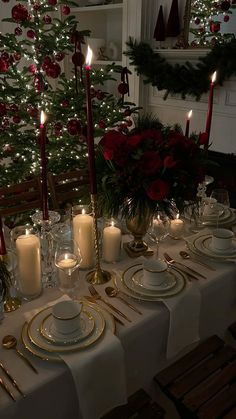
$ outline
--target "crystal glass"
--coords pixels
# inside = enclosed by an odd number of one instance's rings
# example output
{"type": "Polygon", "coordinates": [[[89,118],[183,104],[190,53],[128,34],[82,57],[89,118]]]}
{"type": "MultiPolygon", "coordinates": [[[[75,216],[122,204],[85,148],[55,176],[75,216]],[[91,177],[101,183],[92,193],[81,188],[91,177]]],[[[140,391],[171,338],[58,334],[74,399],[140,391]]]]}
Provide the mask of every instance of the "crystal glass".
{"type": "Polygon", "coordinates": [[[215,206],[216,220],[216,226],[218,229],[220,213],[221,209],[221,205],[224,208],[229,208],[230,206],[230,202],[228,190],[221,188],[216,188],[218,189],[213,189],[211,194],[210,197],[215,200],[216,200],[215,206]]]}
{"type": "Polygon", "coordinates": [[[78,272],[76,272],[77,268],[79,267],[82,260],[80,250],[76,244],[75,240],[69,240],[65,241],[58,241],[56,247],[54,259],[56,267],[58,268],[58,285],[60,290],[72,296],[71,294],[77,286],[78,280],[78,272]]]}
{"type": "Polygon", "coordinates": [[[157,255],[158,257],[159,249],[159,245],[160,241],[164,240],[169,234],[170,230],[170,220],[168,216],[164,213],[160,212],[156,213],[152,218],[147,232],[151,240],[157,244],[157,255]]]}

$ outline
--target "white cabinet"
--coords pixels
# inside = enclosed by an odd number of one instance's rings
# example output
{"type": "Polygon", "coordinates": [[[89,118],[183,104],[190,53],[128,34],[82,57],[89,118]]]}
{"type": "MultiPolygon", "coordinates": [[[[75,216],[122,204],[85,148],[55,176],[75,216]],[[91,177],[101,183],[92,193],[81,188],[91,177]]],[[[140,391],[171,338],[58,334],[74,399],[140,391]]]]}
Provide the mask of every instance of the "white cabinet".
{"type": "MultiPolygon", "coordinates": [[[[78,30],[90,30],[91,32],[88,42],[92,49],[94,54],[94,59],[93,64],[99,67],[113,63],[128,67],[133,73],[129,76],[130,92],[130,97],[126,97],[126,100],[132,101],[138,105],[139,103],[139,78],[130,66],[128,58],[122,53],[128,49],[126,43],[130,36],[140,41],[141,37],[142,9],[148,0],[129,0],[97,1],[102,4],[91,5],[90,0],[78,0],[78,7],[71,7],[71,14],[75,15],[78,22],[78,30]]],[[[65,71],[70,71],[73,67],[71,62],[67,62],[65,71]]],[[[82,46],[84,54],[86,52],[86,46],[82,46]]]]}

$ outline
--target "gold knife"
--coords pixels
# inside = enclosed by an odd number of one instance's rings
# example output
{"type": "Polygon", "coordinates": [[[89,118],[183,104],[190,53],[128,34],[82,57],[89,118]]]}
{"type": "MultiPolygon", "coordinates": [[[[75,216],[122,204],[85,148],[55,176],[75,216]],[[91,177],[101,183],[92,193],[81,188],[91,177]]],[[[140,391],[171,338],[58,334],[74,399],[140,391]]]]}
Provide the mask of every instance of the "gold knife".
{"type": "Polygon", "coordinates": [[[1,386],[7,394],[11,397],[13,401],[17,401],[16,400],[13,395],[4,381],[0,378],[0,384],[1,386]]]}
{"type": "Polygon", "coordinates": [[[167,253],[165,253],[163,254],[167,262],[173,265],[180,266],[181,269],[191,277],[195,279],[199,279],[199,277],[201,277],[205,279],[207,279],[205,276],[183,264],[170,257],[167,253]],[[194,276],[197,275],[198,275],[198,277],[194,276]]]}
{"type": "MultiPolygon", "coordinates": [[[[107,311],[112,317],[113,315],[113,317],[117,323],[121,324],[121,325],[125,326],[124,322],[122,321],[116,316],[111,312],[103,307],[103,309],[107,311]]],[[[97,304],[97,301],[91,296],[84,296],[84,298],[85,298],[90,302],[94,304],[97,304]]]]}
{"type": "Polygon", "coordinates": [[[12,383],[13,385],[24,398],[25,396],[25,395],[20,388],[16,381],[11,375],[7,369],[6,369],[2,363],[1,361],[0,363],[0,367],[2,370],[12,383]]]}

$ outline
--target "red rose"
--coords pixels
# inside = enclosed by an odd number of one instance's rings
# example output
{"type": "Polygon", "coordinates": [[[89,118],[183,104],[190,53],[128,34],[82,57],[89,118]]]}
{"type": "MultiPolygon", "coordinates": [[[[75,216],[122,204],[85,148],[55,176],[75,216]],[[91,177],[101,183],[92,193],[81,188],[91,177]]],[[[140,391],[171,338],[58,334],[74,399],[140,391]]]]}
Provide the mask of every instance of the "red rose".
{"type": "Polygon", "coordinates": [[[166,182],[160,179],[157,179],[150,184],[146,192],[149,198],[155,201],[159,201],[163,200],[168,197],[168,196],[170,192],[170,185],[166,182]]]}
{"type": "Polygon", "coordinates": [[[174,156],[169,155],[165,157],[164,162],[164,167],[167,168],[172,168],[176,166],[176,162],[174,158],[172,157],[174,156]]]}
{"type": "Polygon", "coordinates": [[[205,132],[201,133],[200,132],[199,139],[199,143],[200,145],[204,145],[207,144],[208,140],[208,134],[205,132]]]}
{"type": "Polygon", "coordinates": [[[127,139],[125,135],[117,131],[113,130],[111,130],[104,135],[99,144],[101,145],[105,159],[108,160],[112,159],[114,155],[114,153],[117,153],[118,149],[123,147],[127,142],[127,139]]]}
{"type": "Polygon", "coordinates": [[[164,165],[158,153],[154,151],[146,151],[142,156],[139,162],[138,166],[140,170],[143,174],[148,176],[153,174],[164,165]]]}
{"type": "Polygon", "coordinates": [[[142,141],[142,136],[139,134],[134,135],[128,136],[127,141],[130,146],[135,147],[142,141]]]}

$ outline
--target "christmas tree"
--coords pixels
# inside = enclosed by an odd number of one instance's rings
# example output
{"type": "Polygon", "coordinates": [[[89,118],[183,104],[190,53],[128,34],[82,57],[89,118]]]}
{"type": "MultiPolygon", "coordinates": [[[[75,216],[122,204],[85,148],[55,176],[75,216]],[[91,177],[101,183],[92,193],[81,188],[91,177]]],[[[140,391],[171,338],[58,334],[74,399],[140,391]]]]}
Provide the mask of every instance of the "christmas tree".
{"type": "MultiPolygon", "coordinates": [[[[10,17],[3,20],[14,24],[13,33],[0,34],[0,172],[1,186],[18,182],[32,177],[40,171],[39,129],[41,109],[46,113],[48,171],[58,173],[76,168],[87,167],[86,115],[85,102],[85,91],[83,66],[85,59],[82,49],[86,37],[90,35],[90,30],[80,31],[79,25],[72,13],[72,7],[79,5],[69,1],[53,0],[21,0],[21,2],[14,1],[10,17]],[[72,72],[68,76],[63,69],[65,60],[69,58],[72,62],[72,72]]],[[[136,109],[132,103],[122,101],[124,96],[119,93],[124,83],[120,83],[117,97],[105,91],[104,84],[107,80],[113,80],[117,84],[115,73],[119,77],[123,69],[113,64],[92,70],[91,74],[93,105],[93,116],[95,135],[102,135],[106,129],[116,126],[128,126],[132,124],[130,116],[136,109]]],[[[5,2],[10,0],[1,0],[5,2]]]]}
{"type": "Polygon", "coordinates": [[[204,46],[215,45],[216,43],[220,43],[230,41],[234,36],[233,34],[221,33],[221,28],[223,24],[228,22],[232,13],[232,9],[236,7],[236,0],[220,0],[216,1],[208,0],[193,0],[191,4],[191,25],[190,32],[195,36],[191,43],[192,46],[204,46]]]}

